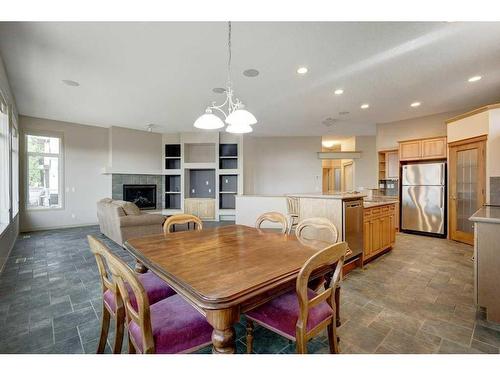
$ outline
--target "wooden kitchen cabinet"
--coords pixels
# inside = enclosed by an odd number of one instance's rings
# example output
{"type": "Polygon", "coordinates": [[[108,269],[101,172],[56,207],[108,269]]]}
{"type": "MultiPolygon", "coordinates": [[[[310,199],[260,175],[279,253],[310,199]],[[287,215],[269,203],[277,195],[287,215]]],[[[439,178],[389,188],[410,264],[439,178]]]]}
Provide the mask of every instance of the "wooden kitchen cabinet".
{"type": "Polygon", "coordinates": [[[447,146],[446,137],[436,137],[434,138],[430,138],[415,140],[403,141],[399,143],[399,157],[401,161],[418,160],[441,159],[446,159],[447,155],[447,146]]]}
{"type": "Polygon", "coordinates": [[[364,240],[363,251],[363,263],[365,263],[375,256],[391,248],[395,244],[396,221],[396,204],[393,203],[383,205],[364,209],[364,223],[363,227],[364,231],[363,236],[364,240]]]}
{"type": "Polygon", "coordinates": [[[215,200],[210,198],[186,198],[184,206],[184,213],[194,215],[203,220],[210,220],[215,219],[215,200]]]}

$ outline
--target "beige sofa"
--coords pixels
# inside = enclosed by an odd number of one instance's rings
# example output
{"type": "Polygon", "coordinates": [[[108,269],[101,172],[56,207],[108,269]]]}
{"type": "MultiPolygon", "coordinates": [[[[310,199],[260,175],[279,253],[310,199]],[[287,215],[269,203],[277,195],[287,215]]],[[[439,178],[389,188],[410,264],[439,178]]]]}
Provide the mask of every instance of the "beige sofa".
{"type": "Polygon", "coordinates": [[[120,245],[130,238],[154,234],[159,234],[163,233],[162,227],[165,217],[159,214],[152,214],[141,212],[139,208],[133,203],[119,200],[113,200],[109,198],[105,198],[97,202],[97,215],[101,233],[102,233],[120,245]]]}

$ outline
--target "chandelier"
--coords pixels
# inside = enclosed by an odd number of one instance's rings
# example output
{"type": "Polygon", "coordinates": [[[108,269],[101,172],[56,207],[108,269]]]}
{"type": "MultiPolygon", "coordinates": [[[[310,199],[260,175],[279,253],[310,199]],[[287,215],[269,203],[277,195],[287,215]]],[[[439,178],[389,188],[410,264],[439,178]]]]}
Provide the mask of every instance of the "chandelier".
{"type": "Polygon", "coordinates": [[[245,109],[244,105],[239,99],[234,97],[231,79],[231,22],[228,22],[228,76],[227,87],[225,91],[226,95],[225,101],[217,106],[215,101],[205,109],[205,114],[201,115],[194,123],[194,127],[201,129],[219,129],[225,127],[224,123],[228,124],[226,131],[232,133],[237,133],[239,134],[252,132],[253,130],[251,126],[257,123],[255,116],[245,109]],[[220,117],[216,116],[214,112],[221,114],[225,118],[223,123],[220,117]]]}

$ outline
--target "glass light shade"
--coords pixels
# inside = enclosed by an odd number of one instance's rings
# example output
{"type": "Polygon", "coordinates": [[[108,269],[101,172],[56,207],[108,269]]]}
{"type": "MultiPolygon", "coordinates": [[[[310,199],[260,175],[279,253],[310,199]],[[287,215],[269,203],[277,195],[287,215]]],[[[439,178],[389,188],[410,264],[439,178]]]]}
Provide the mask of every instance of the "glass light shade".
{"type": "Polygon", "coordinates": [[[225,121],[227,124],[234,125],[252,125],[257,123],[257,121],[254,115],[248,111],[244,109],[237,109],[228,116],[225,121]]]}
{"type": "Polygon", "coordinates": [[[201,129],[208,129],[208,130],[221,128],[225,126],[223,121],[217,116],[207,111],[208,112],[204,114],[199,117],[194,123],[194,127],[201,129]]]}
{"type": "Polygon", "coordinates": [[[235,125],[231,124],[227,126],[226,131],[230,133],[240,134],[249,133],[253,131],[253,130],[251,126],[247,124],[241,124],[235,125]]]}

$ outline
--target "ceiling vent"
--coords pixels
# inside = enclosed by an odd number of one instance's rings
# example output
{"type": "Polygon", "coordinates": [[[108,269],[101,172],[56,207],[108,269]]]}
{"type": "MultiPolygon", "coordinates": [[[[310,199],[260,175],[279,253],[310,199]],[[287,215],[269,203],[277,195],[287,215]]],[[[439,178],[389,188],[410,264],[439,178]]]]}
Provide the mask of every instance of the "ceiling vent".
{"type": "Polygon", "coordinates": [[[333,118],[330,117],[326,118],[326,119],[322,121],[322,124],[327,127],[329,127],[333,126],[336,122],[337,120],[333,118]]]}

